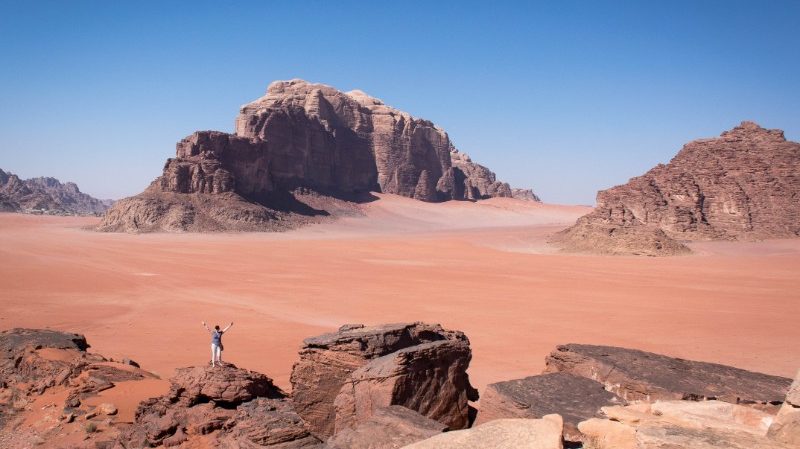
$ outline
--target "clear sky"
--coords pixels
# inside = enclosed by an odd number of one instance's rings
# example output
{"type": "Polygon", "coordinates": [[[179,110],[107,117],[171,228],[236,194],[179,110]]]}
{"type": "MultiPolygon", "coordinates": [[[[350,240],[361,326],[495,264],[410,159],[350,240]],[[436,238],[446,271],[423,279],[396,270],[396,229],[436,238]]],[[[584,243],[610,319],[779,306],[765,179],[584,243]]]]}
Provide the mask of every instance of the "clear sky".
{"type": "Polygon", "coordinates": [[[714,136],[746,119],[766,127],[784,129],[791,140],[800,139],[800,1],[659,1],[655,0],[511,2],[427,1],[265,1],[245,2],[221,1],[0,1],[0,167],[26,177],[47,175],[78,183],[82,190],[100,198],[118,198],[138,193],[160,174],[165,159],[174,155],[174,143],[197,129],[231,131],[239,106],[261,96],[271,80],[298,78],[328,84],[345,91],[358,88],[416,116],[430,119],[447,130],[456,146],[515,186],[532,188],[547,202],[593,204],[596,191],[619,184],[672,157],[690,139],[714,136]]]}

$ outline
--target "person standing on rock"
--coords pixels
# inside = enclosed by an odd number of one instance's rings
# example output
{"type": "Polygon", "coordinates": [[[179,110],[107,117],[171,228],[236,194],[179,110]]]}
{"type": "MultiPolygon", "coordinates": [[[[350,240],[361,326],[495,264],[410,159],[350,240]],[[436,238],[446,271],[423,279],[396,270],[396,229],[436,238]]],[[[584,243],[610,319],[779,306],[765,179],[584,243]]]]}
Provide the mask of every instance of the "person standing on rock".
{"type": "Polygon", "coordinates": [[[212,339],[211,342],[211,364],[213,368],[217,363],[222,364],[221,355],[223,349],[222,340],[222,335],[226,332],[234,325],[232,321],[225,329],[221,330],[219,325],[215,325],[213,330],[208,327],[204,320],[202,324],[211,334],[212,339]]]}

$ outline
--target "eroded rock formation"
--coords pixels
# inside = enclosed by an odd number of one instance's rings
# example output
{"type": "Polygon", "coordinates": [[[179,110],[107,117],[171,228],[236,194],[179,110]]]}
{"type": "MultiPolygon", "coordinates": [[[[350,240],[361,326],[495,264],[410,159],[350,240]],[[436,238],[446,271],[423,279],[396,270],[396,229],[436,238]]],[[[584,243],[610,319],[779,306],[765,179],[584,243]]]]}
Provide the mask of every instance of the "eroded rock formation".
{"type": "Polygon", "coordinates": [[[195,132],[177,144],[176,157],[167,161],[162,175],[140,195],[120,201],[106,216],[99,229],[112,231],[187,230],[264,230],[283,229],[301,224],[313,217],[335,216],[347,207],[333,200],[365,201],[371,192],[391,193],[430,202],[458,199],[474,200],[498,196],[511,197],[513,193],[508,184],[496,181],[494,173],[455,150],[446,132],[429,121],[411,116],[359,91],[344,93],[325,85],[293,80],[272,82],[265,96],[242,107],[236,122],[235,135],[212,131],[195,132]],[[312,205],[303,193],[313,192],[334,202],[318,201],[312,205]]]}
{"type": "Polygon", "coordinates": [[[724,365],[680,359],[633,349],[579,344],[569,344],[557,347],[546,359],[546,372],[564,372],[594,380],[603,384],[606,389],[629,401],[640,400],[648,401],[677,399],[700,400],[714,399],[732,403],[773,404],[782,402],[791,383],[791,379],[748,371],[724,365]]]}
{"type": "Polygon", "coordinates": [[[689,143],[666,165],[661,164],[639,177],[633,178],[626,184],[598,192],[596,209],[556,238],[566,249],[615,254],[667,255],[683,253],[689,250],[679,241],[718,239],[757,239],[787,237],[798,237],[800,231],[800,143],[785,140],[783,131],[765,129],[752,122],[744,122],[716,138],[695,140],[689,143]]]}
{"type": "Polygon", "coordinates": [[[201,366],[178,369],[174,377],[170,379],[171,389],[166,395],[141,402],[137,410],[134,424],[121,438],[122,443],[128,447],[145,447],[149,445],[177,446],[188,441],[203,441],[215,447],[243,448],[248,447],[263,447],[287,449],[317,447],[321,442],[309,434],[300,418],[293,410],[291,403],[284,392],[274,386],[271,379],[262,374],[238,368],[230,364],[223,364],[217,367],[201,366]]]}
{"type": "Polygon", "coordinates": [[[99,200],[81,192],[75,183],[69,182],[63,184],[53,177],[40,177],[23,180],[13,173],[5,172],[0,169],[0,212],[14,212],[37,213],[60,215],[98,215],[104,213],[112,202],[99,200]]]}
{"type": "MultiPolygon", "coordinates": [[[[467,399],[476,400],[477,395],[469,383],[465,371],[471,356],[466,336],[462,332],[444,330],[441,326],[422,323],[405,323],[376,326],[344,325],[338,332],[305,339],[300,354],[300,360],[294,365],[291,377],[295,407],[316,435],[329,438],[334,432],[337,411],[333,403],[338,402],[342,419],[354,423],[360,420],[351,420],[358,409],[367,419],[372,409],[365,404],[357,403],[360,399],[352,396],[353,391],[345,391],[345,397],[337,399],[346,384],[352,389],[356,382],[350,376],[371,361],[389,356],[373,367],[378,370],[385,365],[388,373],[393,373],[393,386],[381,399],[379,406],[402,405],[457,428],[465,426],[467,421],[459,419],[461,411],[466,411],[467,399]],[[446,392],[452,392],[453,403],[445,406],[447,413],[440,415],[430,407],[437,399],[430,396],[428,380],[415,377],[416,365],[403,363],[413,361],[414,349],[426,350],[428,343],[451,342],[454,346],[434,347],[441,350],[441,359],[434,357],[426,361],[431,367],[450,369],[448,380],[439,375],[432,378],[435,382],[441,382],[446,392]],[[403,380],[418,382],[411,390],[403,390],[403,380]],[[394,354],[404,350],[412,351],[399,353],[396,360],[394,354]]],[[[374,391],[365,383],[358,391],[368,396],[374,391]]],[[[368,369],[358,377],[368,380],[372,371],[368,369]]]]}
{"type": "Polygon", "coordinates": [[[466,371],[472,356],[468,342],[456,340],[441,340],[409,347],[375,359],[353,372],[345,382],[334,402],[335,412],[335,429],[337,433],[344,429],[353,428],[360,423],[370,419],[377,409],[394,405],[400,405],[440,422],[451,429],[468,428],[470,411],[468,401],[478,399],[477,392],[471,387],[466,371]]]}

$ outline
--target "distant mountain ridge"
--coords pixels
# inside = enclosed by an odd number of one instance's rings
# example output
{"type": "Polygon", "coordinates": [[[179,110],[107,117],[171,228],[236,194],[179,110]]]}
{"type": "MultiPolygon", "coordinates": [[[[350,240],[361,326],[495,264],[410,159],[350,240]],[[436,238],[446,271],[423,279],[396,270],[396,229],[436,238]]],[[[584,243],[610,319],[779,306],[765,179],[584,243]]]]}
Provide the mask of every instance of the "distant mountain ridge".
{"type": "Polygon", "coordinates": [[[338,215],[358,213],[357,203],[371,200],[370,192],[390,193],[428,202],[455,200],[478,200],[493,197],[515,197],[536,201],[537,197],[529,190],[513,191],[507,183],[497,181],[495,174],[457,150],[444,130],[430,122],[393,108],[360,91],[342,92],[330,86],[297,80],[271,82],[265,96],[241,107],[234,134],[215,131],[198,131],[177,143],[176,156],[167,160],[162,174],[142,194],[119,201],[106,215],[98,229],[105,231],[260,231],[288,229],[338,215]]]}
{"type": "Polygon", "coordinates": [[[14,174],[0,169],[0,212],[11,212],[34,213],[61,215],[99,215],[104,213],[114,201],[108,200],[100,200],[80,191],[77,185],[71,182],[61,183],[58,179],[51,177],[40,177],[23,180],[14,174]]]}

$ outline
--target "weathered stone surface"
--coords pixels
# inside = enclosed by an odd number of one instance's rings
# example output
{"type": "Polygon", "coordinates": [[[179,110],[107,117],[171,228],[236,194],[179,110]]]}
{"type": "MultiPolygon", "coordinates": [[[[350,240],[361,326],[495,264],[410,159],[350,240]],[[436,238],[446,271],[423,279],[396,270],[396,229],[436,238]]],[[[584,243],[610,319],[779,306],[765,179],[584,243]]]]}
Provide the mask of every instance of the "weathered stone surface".
{"type": "Polygon", "coordinates": [[[53,177],[42,177],[23,180],[13,173],[5,172],[0,169],[0,212],[15,212],[42,213],[62,215],[99,215],[106,211],[111,202],[99,200],[81,192],[75,183],[69,182],[63,184],[53,177]]]}
{"type": "Polygon", "coordinates": [[[562,423],[559,415],[549,415],[541,419],[505,419],[495,420],[466,430],[452,431],[444,433],[404,447],[408,449],[490,449],[513,448],[540,449],[562,449],[562,423]]]}
{"type": "Polygon", "coordinates": [[[686,448],[763,448],[772,447],[777,448],[790,447],[769,440],[764,436],[773,417],[771,414],[748,407],[719,401],[658,401],[652,404],[641,403],[623,407],[604,407],[603,412],[609,419],[592,419],[579,423],[578,428],[585,434],[587,447],[598,449],[686,448]]]}
{"type": "Polygon", "coordinates": [[[396,449],[428,438],[447,430],[447,426],[424,416],[403,406],[393,405],[392,406],[375,409],[371,417],[360,423],[354,429],[346,428],[339,432],[327,441],[325,449],[396,449]]]}
{"type": "Polygon", "coordinates": [[[403,349],[429,342],[445,340],[459,341],[468,343],[466,336],[460,332],[444,330],[441,326],[422,323],[403,323],[374,326],[345,325],[339,331],[305,339],[300,354],[300,360],[294,365],[291,377],[293,402],[298,413],[309,425],[316,436],[328,437],[333,434],[335,416],[334,401],[352,372],[365,365],[371,360],[403,349]]]}
{"type": "Polygon", "coordinates": [[[576,344],[560,346],[546,358],[546,372],[565,372],[599,381],[608,390],[629,401],[638,400],[654,401],[660,399],[717,399],[732,403],[781,403],[788,389],[792,379],[748,371],[724,365],[680,359],[642,351],[617,347],[576,344]]]}
{"type": "Polygon", "coordinates": [[[784,402],[768,431],[768,436],[774,440],[782,443],[795,446],[800,448],[800,371],[799,371],[787,394],[784,402]]]}
{"type": "Polygon", "coordinates": [[[273,385],[272,380],[263,374],[238,368],[231,364],[223,364],[217,367],[200,366],[176,369],[174,377],[170,379],[171,385],[170,396],[190,405],[212,401],[219,404],[236,405],[253,399],[257,397],[281,398],[286,396],[278,387],[273,385]]]}
{"type": "Polygon", "coordinates": [[[597,208],[556,239],[568,249],[591,250],[594,245],[597,252],[666,255],[687,251],[675,240],[750,239],[800,236],[800,203],[796,199],[800,194],[800,143],[787,141],[782,131],[765,129],[752,122],[743,123],[717,138],[696,140],[687,144],[668,164],[657,166],[642,176],[631,179],[628,183],[597,193],[597,208]]]}
{"type": "Polygon", "coordinates": [[[583,440],[577,428],[579,422],[598,416],[602,407],[612,405],[625,404],[624,400],[605,390],[602,384],[590,379],[561,372],[557,372],[492,384],[488,385],[481,397],[481,406],[476,421],[477,425],[497,419],[508,418],[539,418],[551,414],[560,414],[564,421],[564,440],[576,442],[583,440]]]}
{"type": "Polygon", "coordinates": [[[260,398],[243,404],[237,408],[236,413],[225,425],[219,437],[219,447],[223,449],[238,449],[267,447],[274,449],[304,449],[321,448],[322,442],[310,434],[301,418],[294,411],[289,400],[284,400],[260,398]]]}
{"type": "Polygon", "coordinates": [[[89,347],[84,335],[41,329],[30,329],[16,328],[0,332],[0,388],[11,388],[18,391],[18,384],[27,386],[24,391],[19,391],[20,394],[41,393],[50,387],[66,384],[68,380],[78,375],[88,366],[88,362],[102,358],[87,359],[85,350],[89,347]],[[71,357],[56,360],[39,351],[47,349],[60,350],[70,350],[74,352],[71,357]]]}
{"type": "Polygon", "coordinates": [[[216,437],[227,436],[228,447],[265,447],[298,448],[307,446],[293,444],[293,438],[319,443],[314,439],[308,440],[300,419],[291,409],[291,404],[285,399],[285,394],[273,384],[271,379],[262,374],[238,368],[229,363],[214,367],[204,366],[177,369],[174,377],[170,379],[171,388],[166,395],[144,401],[139,406],[136,412],[134,425],[123,435],[122,442],[128,445],[153,444],[176,444],[200,436],[214,433],[216,437]],[[261,422],[264,427],[258,429],[256,422],[261,422]],[[254,401],[262,397],[265,401],[254,401]]]}
{"type": "Polygon", "coordinates": [[[335,216],[342,204],[317,201],[317,208],[295,192],[310,191],[322,196],[360,202],[373,199],[369,192],[393,193],[425,201],[441,201],[453,199],[478,199],[496,196],[513,196],[508,184],[497,182],[494,173],[459,154],[444,131],[427,120],[415,118],[359,91],[344,93],[325,85],[293,80],[272,82],[265,96],[242,107],[236,122],[236,135],[207,130],[196,132],[177,143],[176,157],[168,160],[160,177],[140,195],[120,201],[105,217],[99,229],[109,231],[277,230],[306,223],[302,217],[335,216]],[[224,210],[224,217],[215,217],[215,208],[224,210]]]}
{"type": "Polygon", "coordinates": [[[345,382],[334,403],[336,413],[335,432],[354,427],[370,418],[376,409],[393,405],[403,406],[444,424],[451,430],[466,428],[469,424],[469,411],[468,400],[478,400],[478,394],[470,384],[466,371],[471,359],[471,351],[467,342],[456,340],[442,340],[409,347],[375,359],[353,372],[345,382]]]}

